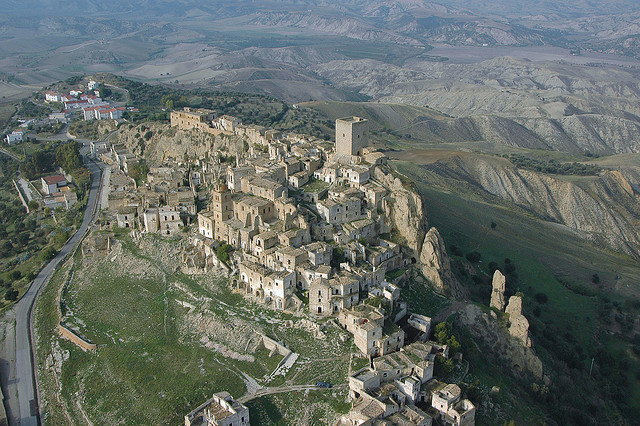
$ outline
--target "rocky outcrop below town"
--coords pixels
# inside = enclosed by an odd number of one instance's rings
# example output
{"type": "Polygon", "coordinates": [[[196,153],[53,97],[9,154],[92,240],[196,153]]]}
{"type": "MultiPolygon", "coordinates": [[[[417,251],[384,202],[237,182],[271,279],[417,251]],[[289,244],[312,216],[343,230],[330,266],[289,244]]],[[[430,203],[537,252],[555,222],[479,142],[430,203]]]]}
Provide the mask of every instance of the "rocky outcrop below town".
{"type": "Polygon", "coordinates": [[[146,158],[151,164],[161,164],[166,162],[170,159],[177,161],[182,161],[187,157],[191,159],[208,158],[217,152],[224,152],[232,155],[242,151],[243,142],[241,137],[222,133],[215,134],[191,130],[180,130],[167,124],[152,122],[148,122],[138,125],[125,124],[120,127],[118,133],[118,141],[131,152],[137,156],[146,158]]]}
{"type": "Polygon", "coordinates": [[[438,289],[442,292],[455,298],[463,296],[464,292],[462,286],[453,273],[451,267],[451,263],[446,250],[444,241],[439,232],[435,227],[430,228],[425,237],[420,255],[420,269],[424,276],[438,289]]]}
{"type": "Polygon", "coordinates": [[[424,202],[420,195],[412,186],[403,184],[401,178],[379,167],[374,170],[374,177],[390,191],[391,197],[383,206],[383,213],[387,219],[392,232],[396,232],[405,245],[411,252],[422,273],[439,292],[455,297],[459,297],[464,293],[461,285],[453,274],[443,238],[435,227],[429,229],[424,202]]]}
{"type": "MultiPolygon", "coordinates": [[[[496,312],[483,312],[482,308],[474,304],[467,304],[460,312],[458,318],[477,341],[482,342],[482,350],[507,363],[513,372],[525,376],[532,376],[537,380],[543,379],[544,372],[542,363],[530,345],[525,343],[502,324],[496,312]]],[[[514,327],[512,322],[511,328],[518,329],[514,327]]]]}
{"type": "Polygon", "coordinates": [[[383,206],[383,213],[388,220],[392,232],[397,232],[400,238],[412,252],[413,256],[417,259],[420,254],[426,230],[428,226],[424,204],[422,199],[418,193],[410,187],[406,187],[398,176],[382,168],[378,167],[374,169],[373,177],[389,190],[392,195],[383,206]]]}

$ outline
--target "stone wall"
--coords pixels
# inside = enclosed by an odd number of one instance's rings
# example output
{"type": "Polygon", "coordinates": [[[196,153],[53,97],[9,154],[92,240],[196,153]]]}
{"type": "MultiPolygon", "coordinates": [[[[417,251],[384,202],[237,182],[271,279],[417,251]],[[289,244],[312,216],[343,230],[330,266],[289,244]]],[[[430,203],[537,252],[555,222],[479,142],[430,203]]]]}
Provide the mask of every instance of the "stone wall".
{"type": "Polygon", "coordinates": [[[264,348],[274,353],[277,353],[284,357],[288,356],[292,351],[285,347],[281,344],[268,337],[263,335],[261,337],[261,341],[258,345],[257,349],[264,348]]]}
{"type": "Polygon", "coordinates": [[[76,334],[71,330],[61,323],[58,326],[58,331],[62,337],[70,341],[85,351],[90,350],[97,350],[97,345],[87,341],[76,334]]]}

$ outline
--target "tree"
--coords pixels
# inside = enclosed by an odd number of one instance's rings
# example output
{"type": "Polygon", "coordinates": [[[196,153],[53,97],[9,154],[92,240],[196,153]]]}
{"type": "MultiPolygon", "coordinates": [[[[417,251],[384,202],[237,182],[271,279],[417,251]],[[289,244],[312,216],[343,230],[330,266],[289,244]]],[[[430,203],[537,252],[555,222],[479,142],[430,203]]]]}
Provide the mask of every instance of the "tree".
{"type": "Polygon", "coordinates": [[[596,284],[600,283],[600,278],[598,274],[596,273],[595,272],[592,276],[592,283],[596,284]]]}
{"type": "Polygon", "coordinates": [[[103,99],[104,99],[111,95],[112,93],[111,89],[107,88],[104,84],[105,83],[100,83],[98,90],[99,92],[99,97],[103,99]]]}
{"type": "Polygon", "coordinates": [[[65,244],[69,237],[66,231],[59,231],[53,235],[52,240],[55,247],[61,247],[65,244]]]}
{"type": "Polygon", "coordinates": [[[535,295],[535,299],[537,303],[542,304],[547,303],[548,299],[548,296],[544,293],[540,292],[535,295]]]}
{"type": "Polygon", "coordinates": [[[216,254],[218,258],[222,261],[226,263],[229,261],[230,256],[230,252],[233,251],[233,247],[230,245],[225,243],[221,245],[216,249],[216,254]]]}
{"type": "Polygon", "coordinates": [[[14,281],[19,279],[23,276],[22,275],[21,271],[17,270],[13,270],[11,273],[11,277],[14,281]]]}
{"type": "Polygon", "coordinates": [[[40,206],[38,202],[35,200],[30,200],[28,204],[29,209],[32,211],[38,210],[40,206]]]}
{"type": "Polygon", "coordinates": [[[438,343],[442,344],[446,344],[451,336],[451,325],[446,322],[442,322],[437,324],[434,330],[434,337],[438,343]]]}
{"type": "Polygon", "coordinates": [[[456,353],[461,349],[461,345],[453,334],[447,341],[447,345],[449,346],[450,354],[451,355],[452,355],[456,353]]]}
{"type": "Polygon", "coordinates": [[[12,288],[11,288],[9,289],[8,289],[4,296],[6,301],[13,301],[17,300],[18,296],[18,291],[12,288]]]}
{"type": "Polygon", "coordinates": [[[149,167],[144,159],[140,159],[137,163],[132,166],[129,171],[129,176],[135,180],[138,185],[145,180],[149,171],[149,167]]]}
{"type": "Polygon", "coordinates": [[[83,162],[79,150],[77,142],[72,141],[59,146],[56,152],[56,163],[66,171],[70,172],[79,168],[83,166],[83,162]]]}
{"type": "Polygon", "coordinates": [[[57,253],[57,252],[54,247],[49,246],[42,250],[41,255],[44,261],[45,260],[50,260],[54,258],[57,253]]]}
{"type": "Polygon", "coordinates": [[[473,251],[466,254],[466,256],[467,260],[473,263],[479,262],[480,261],[482,257],[480,253],[476,251],[473,251]]]}

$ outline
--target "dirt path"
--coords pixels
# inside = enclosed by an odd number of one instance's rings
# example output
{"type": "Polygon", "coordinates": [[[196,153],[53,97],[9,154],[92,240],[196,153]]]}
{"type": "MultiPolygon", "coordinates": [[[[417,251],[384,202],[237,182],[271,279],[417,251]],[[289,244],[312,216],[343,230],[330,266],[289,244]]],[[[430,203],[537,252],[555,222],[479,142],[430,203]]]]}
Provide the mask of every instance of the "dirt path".
{"type": "Polygon", "coordinates": [[[316,390],[325,391],[345,388],[348,386],[345,384],[329,388],[320,388],[314,385],[289,385],[267,388],[261,388],[254,393],[247,393],[237,400],[243,404],[245,403],[259,397],[282,393],[290,392],[295,391],[316,390]]]}

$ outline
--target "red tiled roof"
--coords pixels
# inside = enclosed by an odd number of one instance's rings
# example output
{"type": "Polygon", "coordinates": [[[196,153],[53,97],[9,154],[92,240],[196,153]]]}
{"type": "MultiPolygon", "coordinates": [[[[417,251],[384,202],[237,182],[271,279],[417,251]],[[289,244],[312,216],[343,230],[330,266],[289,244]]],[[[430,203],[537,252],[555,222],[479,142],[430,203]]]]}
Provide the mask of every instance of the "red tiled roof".
{"type": "Polygon", "coordinates": [[[52,175],[43,177],[43,178],[47,184],[56,184],[63,181],[67,181],[66,180],[64,177],[64,176],[57,174],[59,175],[52,175]]]}

